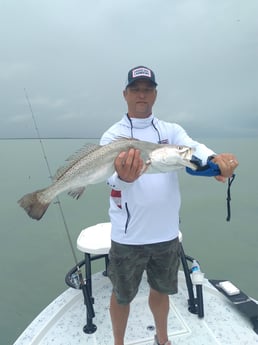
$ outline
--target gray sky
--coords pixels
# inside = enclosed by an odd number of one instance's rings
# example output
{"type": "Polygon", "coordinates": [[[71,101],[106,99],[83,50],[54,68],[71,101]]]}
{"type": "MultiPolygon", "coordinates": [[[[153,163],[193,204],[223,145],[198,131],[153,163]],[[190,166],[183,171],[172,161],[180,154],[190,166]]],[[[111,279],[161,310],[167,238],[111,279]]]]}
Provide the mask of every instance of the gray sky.
{"type": "Polygon", "coordinates": [[[24,90],[26,89],[42,137],[99,137],[105,129],[120,119],[126,111],[126,104],[121,96],[128,70],[136,65],[146,65],[154,70],[158,84],[158,98],[154,108],[155,115],[161,119],[181,124],[191,136],[216,136],[245,137],[258,136],[258,99],[257,95],[258,77],[258,0],[250,0],[106,0],[0,0],[0,35],[1,43],[0,66],[0,138],[13,137],[36,137],[35,130],[24,90]]]}

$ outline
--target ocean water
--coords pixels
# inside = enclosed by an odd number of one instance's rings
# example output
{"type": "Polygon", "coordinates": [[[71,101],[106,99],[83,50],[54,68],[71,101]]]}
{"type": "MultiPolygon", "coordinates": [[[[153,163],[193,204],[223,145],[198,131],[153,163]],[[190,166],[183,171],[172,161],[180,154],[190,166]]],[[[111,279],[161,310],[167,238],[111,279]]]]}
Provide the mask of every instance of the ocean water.
{"type": "MultiPolygon", "coordinates": [[[[75,264],[58,206],[53,203],[41,221],[35,221],[29,218],[16,202],[23,194],[46,186],[51,182],[39,141],[35,139],[25,139],[23,140],[0,140],[1,168],[0,196],[1,200],[0,232],[1,298],[0,311],[1,315],[0,334],[1,344],[10,345],[41,310],[63,291],[67,288],[64,281],[65,274],[75,264]]],[[[181,219],[181,230],[183,234],[183,242],[186,253],[197,258],[207,278],[229,279],[247,294],[258,299],[258,234],[257,230],[258,216],[258,184],[257,175],[258,163],[257,158],[258,138],[220,139],[199,139],[217,152],[235,152],[240,163],[235,180],[232,185],[231,195],[232,199],[231,206],[232,217],[230,222],[226,222],[226,184],[218,183],[214,178],[194,177],[180,172],[182,198],[181,219]]],[[[84,257],[76,248],[76,239],[82,229],[99,222],[108,221],[108,187],[103,183],[98,185],[90,186],[80,200],[76,201],[63,193],[60,198],[65,217],[78,261],[84,257]]],[[[48,139],[42,141],[44,146],[47,158],[53,174],[59,166],[63,165],[66,158],[78,149],[86,142],[94,142],[98,140],[72,139],[48,139]]],[[[100,268],[96,264],[95,271],[100,268]]]]}

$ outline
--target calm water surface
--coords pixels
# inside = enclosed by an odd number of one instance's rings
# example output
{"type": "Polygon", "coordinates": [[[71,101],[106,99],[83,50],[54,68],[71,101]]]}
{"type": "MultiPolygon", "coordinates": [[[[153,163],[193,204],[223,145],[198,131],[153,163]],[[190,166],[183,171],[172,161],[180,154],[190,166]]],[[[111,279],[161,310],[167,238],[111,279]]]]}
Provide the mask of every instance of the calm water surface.
{"type": "MultiPolygon", "coordinates": [[[[56,204],[52,204],[43,219],[38,222],[29,218],[17,204],[17,200],[25,193],[44,187],[50,183],[50,179],[38,140],[0,140],[1,168],[1,210],[0,225],[1,305],[0,309],[1,317],[0,336],[1,344],[11,344],[40,311],[59,294],[66,289],[64,278],[65,274],[74,264],[73,258],[59,210],[56,204]]],[[[233,152],[238,156],[240,163],[235,181],[232,186],[232,220],[226,223],[226,185],[218,183],[212,178],[193,177],[180,172],[182,197],[181,226],[185,251],[190,255],[198,258],[207,278],[229,279],[250,295],[258,300],[258,258],[257,254],[258,242],[257,224],[258,220],[258,182],[257,177],[258,163],[257,159],[258,139],[226,139],[201,140],[218,152],[233,152]]],[[[65,195],[60,196],[72,240],[76,248],[76,239],[82,228],[108,220],[108,188],[104,183],[89,187],[81,199],[76,201],[65,195]]],[[[43,141],[51,169],[54,173],[58,167],[62,165],[67,157],[83,145],[88,140],[82,139],[57,139],[43,141]]],[[[78,260],[82,259],[81,253],[76,250],[78,260]]]]}

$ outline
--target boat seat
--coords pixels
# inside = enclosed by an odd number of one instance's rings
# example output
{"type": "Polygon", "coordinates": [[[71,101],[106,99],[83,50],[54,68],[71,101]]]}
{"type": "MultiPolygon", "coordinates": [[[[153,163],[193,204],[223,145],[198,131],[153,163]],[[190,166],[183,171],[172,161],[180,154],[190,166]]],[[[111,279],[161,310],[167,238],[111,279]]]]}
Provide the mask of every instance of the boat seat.
{"type": "Polygon", "coordinates": [[[94,303],[94,300],[92,292],[92,269],[91,262],[100,258],[104,258],[105,262],[105,270],[102,274],[107,275],[108,256],[109,250],[111,246],[111,222],[106,223],[100,223],[93,226],[88,227],[82,230],[77,239],[77,247],[80,251],[84,253],[85,263],[85,272],[86,286],[92,303],[94,303]]]}
{"type": "Polygon", "coordinates": [[[111,244],[111,222],[107,223],[102,223],[83,229],[77,239],[77,247],[81,252],[95,255],[104,254],[102,255],[108,254],[111,244]]]}

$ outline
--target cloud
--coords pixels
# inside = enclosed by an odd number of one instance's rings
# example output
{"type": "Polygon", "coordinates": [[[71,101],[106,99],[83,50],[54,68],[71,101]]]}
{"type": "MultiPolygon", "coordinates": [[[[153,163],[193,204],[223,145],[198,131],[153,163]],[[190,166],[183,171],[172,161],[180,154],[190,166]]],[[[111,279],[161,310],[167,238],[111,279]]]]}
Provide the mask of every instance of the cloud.
{"type": "Polygon", "coordinates": [[[205,0],[165,0],[160,2],[149,0],[124,2],[116,0],[106,1],[102,0],[94,1],[38,1],[26,0],[22,2],[11,0],[1,5],[0,17],[2,29],[0,35],[2,45],[0,63],[1,108],[0,113],[0,137],[34,136],[35,132],[31,123],[29,108],[24,93],[24,87],[28,92],[31,103],[43,136],[100,136],[104,130],[120,118],[126,110],[126,105],[121,94],[128,69],[136,65],[143,64],[154,69],[159,84],[157,102],[154,108],[156,115],[161,119],[178,122],[194,133],[209,135],[257,135],[256,120],[257,116],[257,91],[258,77],[257,72],[258,46],[257,21],[256,16],[258,4],[256,0],[249,0],[247,4],[239,0],[219,1],[205,0]]]}

